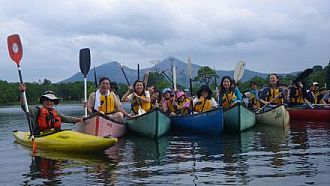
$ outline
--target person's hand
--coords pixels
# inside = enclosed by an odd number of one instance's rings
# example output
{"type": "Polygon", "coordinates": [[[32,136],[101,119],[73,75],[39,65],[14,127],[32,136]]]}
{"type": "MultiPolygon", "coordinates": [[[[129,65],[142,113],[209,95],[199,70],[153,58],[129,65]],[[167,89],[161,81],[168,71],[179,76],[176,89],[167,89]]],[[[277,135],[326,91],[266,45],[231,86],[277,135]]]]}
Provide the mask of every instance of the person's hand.
{"type": "Polygon", "coordinates": [[[83,102],[83,107],[85,108],[89,108],[89,103],[87,102],[83,102]]]}
{"type": "Polygon", "coordinates": [[[19,86],[19,90],[22,92],[26,91],[26,85],[24,84],[20,84],[19,86]]]}

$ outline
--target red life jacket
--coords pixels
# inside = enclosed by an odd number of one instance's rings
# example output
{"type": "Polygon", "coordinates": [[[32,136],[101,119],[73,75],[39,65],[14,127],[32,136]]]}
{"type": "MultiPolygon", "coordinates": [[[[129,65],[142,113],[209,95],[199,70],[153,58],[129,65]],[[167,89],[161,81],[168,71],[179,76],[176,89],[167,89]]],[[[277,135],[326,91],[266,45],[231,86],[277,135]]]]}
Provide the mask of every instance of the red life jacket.
{"type": "Polygon", "coordinates": [[[45,108],[41,107],[43,108],[39,108],[39,113],[37,118],[37,122],[41,131],[43,131],[49,129],[60,129],[61,122],[61,118],[60,117],[56,111],[55,109],[51,108],[49,109],[45,108]]]}

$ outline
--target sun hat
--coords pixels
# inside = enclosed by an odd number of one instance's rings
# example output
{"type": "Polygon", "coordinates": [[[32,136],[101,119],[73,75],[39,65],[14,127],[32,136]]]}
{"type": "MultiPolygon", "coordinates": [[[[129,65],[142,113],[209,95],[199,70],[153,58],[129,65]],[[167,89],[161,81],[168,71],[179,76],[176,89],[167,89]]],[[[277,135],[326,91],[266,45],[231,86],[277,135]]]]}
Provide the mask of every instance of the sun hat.
{"type": "Polygon", "coordinates": [[[186,96],[184,92],[182,91],[181,91],[177,93],[176,96],[177,99],[181,97],[182,96],[186,96]]]}
{"type": "Polygon", "coordinates": [[[46,100],[44,99],[48,99],[54,102],[55,106],[56,105],[58,104],[60,99],[57,97],[56,98],[55,92],[51,91],[46,91],[40,96],[39,101],[40,105],[41,104],[46,100]]]}
{"type": "Polygon", "coordinates": [[[169,93],[171,93],[171,89],[169,88],[165,88],[162,90],[162,94],[169,93]]]}

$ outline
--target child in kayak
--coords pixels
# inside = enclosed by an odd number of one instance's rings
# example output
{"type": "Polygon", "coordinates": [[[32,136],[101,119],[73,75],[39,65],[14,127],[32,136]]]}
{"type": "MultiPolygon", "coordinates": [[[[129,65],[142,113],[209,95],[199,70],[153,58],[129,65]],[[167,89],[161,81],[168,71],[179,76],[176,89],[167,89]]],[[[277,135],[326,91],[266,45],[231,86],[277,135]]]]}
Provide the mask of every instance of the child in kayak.
{"type": "MultiPolygon", "coordinates": [[[[29,107],[29,109],[28,113],[32,123],[33,129],[33,134],[39,136],[40,132],[44,132],[52,130],[60,130],[62,122],[65,123],[74,123],[81,122],[83,121],[83,117],[76,117],[66,116],[62,114],[61,114],[53,108],[53,106],[58,104],[59,103],[59,99],[55,94],[53,91],[46,91],[40,96],[39,100],[40,106],[34,107],[29,107]]],[[[21,92],[26,91],[26,87],[24,84],[20,84],[19,89],[21,92]]],[[[23,99],[21,94],[21,106],[24,112],[26,112],[23,99]]]]}

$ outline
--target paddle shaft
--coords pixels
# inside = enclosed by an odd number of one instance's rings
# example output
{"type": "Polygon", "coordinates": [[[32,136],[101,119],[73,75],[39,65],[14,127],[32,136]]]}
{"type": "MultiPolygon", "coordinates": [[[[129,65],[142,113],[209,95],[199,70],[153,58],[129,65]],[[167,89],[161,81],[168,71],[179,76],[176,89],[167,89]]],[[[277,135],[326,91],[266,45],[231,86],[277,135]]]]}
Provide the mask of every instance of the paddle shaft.
{"type": "MultiPolygon", "coordinates": [[[[88,78],[84,77],[84,101],[86,104],[87,100],[87,79],[88,78]]],[[[88,115],[87,110],[89,108],[85,107],[85,117],[89,116],[88,115]]]]}
{"type": "MultiPolygon", "coordinates": [[[[32,138],[33,140],[34,138],[34,137],[31,121],[29,115],[29,111],[26,95],[25,91],[22,91],[23,99],[25,108],[25,112],[27,117],[28,123],[30,134],[32,138]]],[[[17,68],[19,76],[20,81],[20,85],[21,84],[25,83],[23,81],[20,65],[18,64],[17,64],[17,68]]]]}
{"type": "MultiPolygon", "coordinates": [[[[171,83],[174,88],[174,83],[172,79],[164,72],[166,71],[162,71],[162,73],[171,83]]],[[[183,90],[181,86],[177,84],[176,86],[179,90],[183,90]]]]}
{"type": "Polygon", "coordinates": [[[94,79],[95,87],[98,88],[97,77],[95,66],[94,67],[94,79]]]}
{"type": "Polygon", "coordinates": [[[123,68],[121,67],[122,72],[126,80],[128,86],[130,86],[130,84],[125,72],[123,68]]]}
{"type": "Polygon", "coordinates": [[[138,62],[137,66],[138,70],[138,80],[140,80],[140,66],[138,62]]]}

